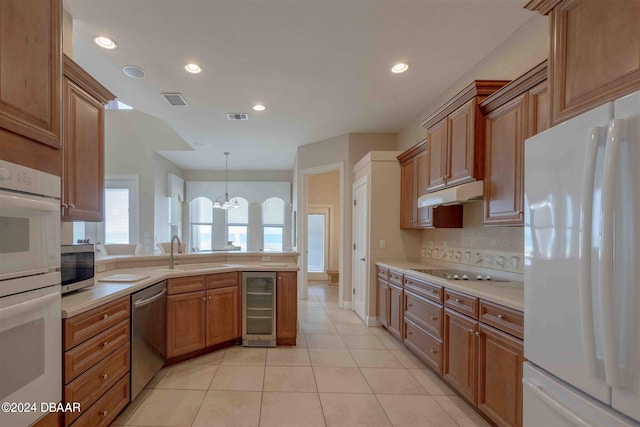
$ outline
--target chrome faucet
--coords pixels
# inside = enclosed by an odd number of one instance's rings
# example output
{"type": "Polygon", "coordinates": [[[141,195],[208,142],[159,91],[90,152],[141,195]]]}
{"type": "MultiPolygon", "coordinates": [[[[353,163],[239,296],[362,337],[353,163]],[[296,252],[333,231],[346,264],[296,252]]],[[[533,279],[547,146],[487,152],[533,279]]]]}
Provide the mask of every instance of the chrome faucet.
{"type": "Polygon", "coordinates": [[[178,244],[178,253],[182,253],[182,248],[180,238],[176,235],[174,235],[171,240],[170,247],[170,252],[169,269],[174,269],[174,240],[177,240],[178,244]]]}

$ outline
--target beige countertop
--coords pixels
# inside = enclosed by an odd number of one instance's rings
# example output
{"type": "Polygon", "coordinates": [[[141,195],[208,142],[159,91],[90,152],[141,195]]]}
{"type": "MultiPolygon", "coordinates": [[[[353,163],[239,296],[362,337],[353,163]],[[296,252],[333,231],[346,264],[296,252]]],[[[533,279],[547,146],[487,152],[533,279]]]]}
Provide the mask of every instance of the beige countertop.
{"type": "Polygon", "coordinates": [[[403,260],[380,260],[375,263],[382,267],[386,267],[410,276],[423,279],[447,288],[458,291],[512,308],[520,311],[524,311],[524,285],[519,275],[472,269],[467,266],[458,266],[434,264],[428,264],[403,260]],[[492,282],[476,281],[448,280],[417,272],[410,269],[428,269],[430,268],[440,268],[451,269],[456,268],[460,270],[470,270],[484,274],[489,273],[510,280],[509,282],[492,282]]]}
{"type": "Polygon", "coordinates": [[[96,274],[95,285],[89,288],[63,295],[61,304],[62,312],[62,318],[72,317],[114,300],[127,296],[154,284],[169,278],[239,271],[297,271],[299,266],[294,262],[218,262],[214,263],[184,264],[177,265],[175,269],[171,270],[166,266],[128,268],[124,269],[113,269],[102,273],[96,274]],[[131,274],[147,277],[135,282],[102,281],[116,274],[131,274]]]}

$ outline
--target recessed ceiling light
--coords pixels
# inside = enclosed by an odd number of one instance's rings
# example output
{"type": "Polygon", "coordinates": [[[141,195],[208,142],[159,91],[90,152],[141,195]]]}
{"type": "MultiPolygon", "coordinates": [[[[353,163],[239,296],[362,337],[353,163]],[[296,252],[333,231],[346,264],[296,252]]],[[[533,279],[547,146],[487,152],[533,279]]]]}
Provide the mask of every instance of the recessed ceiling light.
{"type": "Polygon", "coordinates": [[[266,106],[265,106],[261,104],[256,104],[251,108],[256,111],[262,111],[266,110],[266,106]]]}
{"type": "Polygon", "coordinates": [[[396,63],[391,69],[392,72],[397,74],[398,73],[402,73],[408,70],[409,66],[408,64],[404,63],[396,63]]]}
{"type": "Polygon", "coordinates": [[[95,43],[101,47],[105,48],[106,49],[114,49],[118,47],[117,43],[113,40],[105,36],[98,36],[94,38],[95,43]]]}
{"type": "Polygon", "coordinates": [[[184,66],[185,70],[189,72],[190,73],[196,74],[201,72],[202,70],[200,66],[194,63],[190,63],[184,66]]]}

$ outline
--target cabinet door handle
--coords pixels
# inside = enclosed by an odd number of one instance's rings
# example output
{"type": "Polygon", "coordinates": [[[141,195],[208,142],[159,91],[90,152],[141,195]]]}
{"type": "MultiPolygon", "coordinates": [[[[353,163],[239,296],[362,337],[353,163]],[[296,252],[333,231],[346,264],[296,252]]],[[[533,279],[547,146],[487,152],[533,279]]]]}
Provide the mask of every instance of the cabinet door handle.
{"type": "Polygon", "coordinates": [[[109,343],[106,341],[102,343],[102,347],[105,348],[107,347],[109,343]]]}
{"type": "Polygon", "coordinates": [[[462,299],[456,298],[455,301],[457,303],[463,304],[464,303],[462,299]]]}
{"type": "Polygon", "coordinates": [[[102,317],[102,320],[106,320],[107,319],[109,315],[108,314],[104,314],[102,317]]]}
{"type": "Polygon", "coordinates": [[[106,417],[108,413],[108,411],[104,410],[100,412],[100,415],[104,417],[106,417]]]}
{"type": "Polygon", "coordinates": [[[500,314],[498,314],[497,317],[498,319],[505,320],[506,318],[504,315],[500,314]]]}
{"type": "Polygon", "coordinates": [[[105,373],[101,375],[100,378],[104,380],[106,380],[108,378],[108,374],[105,373]]]}
{"type": "Polygon", "coordinates": [[[436,349],[432,349],[429,351],[433,354],[437,354],[437,350],[436,349]]]}
{"type": "Polygon", "coordinates": [[[208,296],[208,298],[210,301],[212,297],[210,296],[208,296]]]}
{"type": "Polygon", "coordinates": [[[408,335],[412,335],[414,333],[410,331],[407,332],[408,335]]]}
{"type": "Polygon", "coordinates": [[[73,204],[69,204],[68,207],[73,209],[74,207],[75,209],[75,205],[73,204]]]}
{"type": "Polygon", "coordinates": [[[438,291],[434,290],[430,290],[430,292],[434,294],[438,294],[438,291]]]}
{"type": "Polygon", "coordinates": [[[63,208],[68,208],[69,206],[68,204],[64,203],[60,206],[63,208]]]}
{"type": "Polygon", "coordinates": [[[438,318],[434,316],[430,316],[430,319],[433,320],[437,320],[438,318]]]}
{"type": "Polygon", "coordinates": [[[414,305],[410,303],[406,305],[408,306],[406,307],[411,307],[414,305]]]}
{"type": "Polygon", "coordinates": [[[478,337],[480,337],[481,333],[479,332],[475,332],[475,336],[478,337]]]}
{"type": "Polygon", "coordinates": [[[471,330],[470,328],[469,333],[473,335],[474,333],[475,335],[475,332],[472,328],[471,330]]]}

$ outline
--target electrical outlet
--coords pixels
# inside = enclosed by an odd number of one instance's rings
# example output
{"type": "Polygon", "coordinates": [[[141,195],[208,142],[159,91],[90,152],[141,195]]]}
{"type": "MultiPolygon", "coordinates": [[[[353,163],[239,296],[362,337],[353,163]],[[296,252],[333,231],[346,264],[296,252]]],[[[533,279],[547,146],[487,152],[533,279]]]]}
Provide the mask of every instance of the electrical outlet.
{"type": "Polygon", "coordinates": [[[380,240],[379,243],[379,248],[381,249],[385,249],[386,245],[386,241],[384,240],[380,240]]]}
{"type": "Polygon", "coordinates": [[[96,272],[99,273],[104,272],[106,269],[106,265],[100,264],[98,265],[96,265],[96,272]]]}
{"type": "Polygon", "coordinates": [[[260,261],[267,262],[271,261],[271,257],[269,256],[262,256],[260,261]]]}

